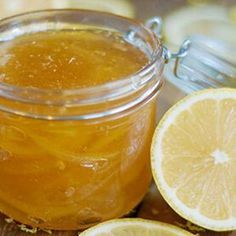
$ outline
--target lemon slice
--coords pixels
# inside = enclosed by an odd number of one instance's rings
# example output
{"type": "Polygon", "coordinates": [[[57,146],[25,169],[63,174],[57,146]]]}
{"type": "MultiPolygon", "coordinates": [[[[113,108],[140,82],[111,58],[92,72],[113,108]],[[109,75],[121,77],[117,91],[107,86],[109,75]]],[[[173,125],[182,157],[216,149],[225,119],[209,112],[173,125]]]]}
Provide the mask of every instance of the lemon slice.
{"type": "Polygon", "coordinates": [[[171,207],[184,218],[200,226],[216,231],[224,231],[236,229],[236,125],[236,89],[210,89],[193,94],[185,98],[170,109],[159,124],[153,137],[151,153],[152,157],[152,170],[155,181],[162,195],[171,207]]]}
{"type": "Polygon", "coordinates": [[[230,18],[232,22],[236,23],[236,5],[230,9],[230,18]]]}
{"type": "MultiPolygon", "coordinates": [[[[174,46],[179,46],[187,38],[194,35],[202,35],[215,38],[227,42],[232,43],[236,43],[236,25],[230,17],[229,9],[223,6],[217,5],[198,5],[194,6],[188,6],[181,9],[166,17],[163,31],[167,42],[174,48],[174,46]]],[[[233,15],[233,13],[230,14],[233,15]]]]}
{"type": "Polygon", "coordinates": [[[61,1],[56,0],[52,0],[53,2],[53,7],[58,8],[68,8],[68,7],[84,9],[94,10],[108,12],[123,16],[130,17],[130,18],[135,16],[135,12],[134,7],[129,0],[108,0],[110,1],[104,0],[59,0],[61,1]]]}
{"type": "Polygon", "coordinates": [[[116,236],[192,236],[194,235],[190,233],[177,227],[167,224],[159,222],[147,220],[139,219],[121,219],[119,220],[112,220],[98,225],[87,230],[80,234],[80,236],[116,236]]]}

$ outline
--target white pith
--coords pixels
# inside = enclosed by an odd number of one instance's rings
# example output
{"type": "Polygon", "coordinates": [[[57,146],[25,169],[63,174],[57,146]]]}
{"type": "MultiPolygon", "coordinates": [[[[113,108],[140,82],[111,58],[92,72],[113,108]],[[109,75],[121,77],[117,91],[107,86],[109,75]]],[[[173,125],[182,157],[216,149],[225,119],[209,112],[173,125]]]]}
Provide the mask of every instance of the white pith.
{"type": "Polygon", "coordinates": [[[211,156],[212,156],[214,160],[214,164],[223,164],[229,162],[230,160],[229,156],[225,152],[218,149],[217,149],[213,152],[212,152],[211,156]]]}

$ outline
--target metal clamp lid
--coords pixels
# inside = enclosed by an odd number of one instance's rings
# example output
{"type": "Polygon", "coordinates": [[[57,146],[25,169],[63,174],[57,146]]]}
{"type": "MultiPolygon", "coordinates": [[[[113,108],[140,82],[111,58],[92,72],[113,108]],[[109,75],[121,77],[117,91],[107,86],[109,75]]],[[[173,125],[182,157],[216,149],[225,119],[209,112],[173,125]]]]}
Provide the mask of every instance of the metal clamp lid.
{"type": "MultiPolygon", "coordinates": [[[[182,45],[177,53],[171,53],[169,49],[165,46],[163,44],[163,55],[162,55],[165,60],[166,64],[167,62],[168,64],[169,60],[174,59],[179,60],[177,59],[182,58],[186,56],[188,52],[191,42],[190,40],[186,40],[182,45]]],[[[162,39],[162,34],[163,22],[161,18],[159,17],[154,17],[146,21],[145,26],[151,30],[157,35],[159,39],[162,39]]],[[[176,63],[176,66],[178,66],[178,63],[176,63]]],[[[176,68],[175,71],[177,71],[176,68]]]]}
{"type": "MultiPolygon", "coordinates": [[[[229,45],[215,39],[210,39],[206,37],[202,36],[194,36],[184,41],[177,53],[172,53],[167,47],[163,45],[163,51],[162,55],[166,63],[171,64],[172,72],[175,78],[179,79],[187,84],[187,86],[191,87],[191,90],[196,90],[211,87],[236,87],[236,47],[233,45],[229,45]]],[[[160,38],[162,37],[162,21],[160,17],[155,17],[150,19],[145,23],[146,27],[150,29],[160,38]]]]}

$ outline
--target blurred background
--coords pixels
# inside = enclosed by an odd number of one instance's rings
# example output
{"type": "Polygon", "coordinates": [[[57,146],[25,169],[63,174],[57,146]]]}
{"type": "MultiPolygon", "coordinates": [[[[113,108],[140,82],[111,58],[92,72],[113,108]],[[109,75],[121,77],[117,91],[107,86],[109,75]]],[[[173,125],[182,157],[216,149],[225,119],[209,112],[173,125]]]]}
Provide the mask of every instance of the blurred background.
{"type": "MultiPolygon", "coordinates": [[[[172,51],[176,51],[180,46],[184,39],[194,35],[202,35],[223,41],[227,44],[231,44],[236,45],[236,0],[142,0],[0,0],[0,18],[8,17],[12,15],[34,10],[58,8],[79,8],[106,11],[128,17],[137,19],[143,22],[154,16],[161,16],[163,19],[163,38],[164,42],[172,51]]],[[[160,220],[178,225],[202,236],[235,236],[236,232],[220,233],[205,231],[196,227],[191,225],[175,213],[165,202],[161,197],[154,186],[150,190],[140,208],[139,216],[145,218],[160,220]],[[161,219],[158,212],[162,212],[161,219]]],[[[190,92],[173,73],[173,70],[167,66],[164,76],[165,78],[165,84],[160,95],[158,114],[159,119],[167,109],[183,97],[190,92]]],[[[7,225],[0,214],[0,236],[10,235],[25,236],[25,234],[19,231],[15,225],[7,225]]],[[[61,233],[59,232],[54,235],[76,235],[73,233],[61,233]]],[[[236,61],[236,51],[230,53],[232,58],[236,61]]],[[[45,235],[41,233],[38,235],[45,235]]]]}
{"type": "Polygon", "coordinates": [[[207,4],[219,4],[227,6],[231,6],[236,4],[236,0],[9,0],[0,0],[0,16],[4,17],[23,12],[34,10],[49,8],[66,8],[64,7],[73,8],[84,8],[108,11],[132,17],[135,17],[142,20],[152,16],[159,15],[164,16],[172,12],[172,11],[188,4],[192,5],[207,4]]]}

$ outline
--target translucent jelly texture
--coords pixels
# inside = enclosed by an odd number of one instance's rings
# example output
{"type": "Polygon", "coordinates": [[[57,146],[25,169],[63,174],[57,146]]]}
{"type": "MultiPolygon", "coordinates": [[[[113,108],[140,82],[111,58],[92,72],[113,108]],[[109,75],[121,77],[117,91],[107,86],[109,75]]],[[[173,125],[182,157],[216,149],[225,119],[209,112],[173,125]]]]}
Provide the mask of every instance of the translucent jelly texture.
{"type": "MultiPolygon", "coordinates": [[[[129,213],[141,200],[148,188],[151,178],[149,149],[155,123],[156,103],[154,100],[118,118],[99,121],[88,121],[70,120],[60,121],[33,119],[0,111],[0,211],[9,216],[23,223],[43,228],[56,229],[82,229],[99,222],[129,213]]],[[[0,73],[2,82],[18,86],[55,89],[64,89],[88,87],[101,84],[134,73],[147,63],[147,58],[141,51],[127,43],[114,33],[104,32],[82,31],[80,32],[54,32],[31,34],[2,43],[0,53],[0,73]]]]}
{"type": "Polygon", "coordinates": [[[42,88],[57,89],[73,89],[93,86],[116,80],[136,72],[142,68],[147,62],[147,57],[139,50],[130,44],[124,41],[118,33],[112,33],[108,31],[80,30],[81,31],[55,32],[43,32],[19,37],[11,41],[3,43],[0,47],[0,81],[17,86],[42,88]]]}

